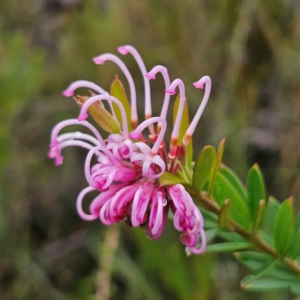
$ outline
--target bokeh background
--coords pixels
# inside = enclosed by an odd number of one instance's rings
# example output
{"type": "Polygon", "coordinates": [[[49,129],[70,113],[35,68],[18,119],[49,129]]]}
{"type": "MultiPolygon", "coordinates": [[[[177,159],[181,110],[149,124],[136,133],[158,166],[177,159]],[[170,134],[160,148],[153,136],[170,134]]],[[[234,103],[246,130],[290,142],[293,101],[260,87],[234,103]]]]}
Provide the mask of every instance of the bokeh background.
{"type": "MultiPolygon", "coordinates": [[[[77,116],[78,108],[72,100],[61,96],[61,92],[73,80],[84,79],[95,81],[107,90],[119,70],[111,62],[101,66],[94,65],[91,58],[105,52],[117,53],[117,46],[130,43],[139,50],[149,70],[158,63],[166,66],[172,79],[181,78],[185,83],[191,117],[203,95],[191,85],[203,75],[210,75],[213,81],[211,98],[194,136],[195,154],[208,144],[216,146],[223,137],[227,139],[224,161],[245,180],[249,166],[258,161],[265,176],[269,194],[283,200],[291,195],[295,195],[295,204],[299,209],[300,181],[299,173],[300,157],[299,137],[300,131],[300,2],[296,0],[230,0],[226,1],[210,0],[137,0],[1,0],[0,5],[0,204],[0,298],[5,300],[26,299],[94,299],[94,294],[98,293],[98,299],[105,299],[105,292],[110,289],[110,299],[200,299],[292,299],[289,293],[249,293],[240,289],[239,282],[248,272],[234,260],[232,254],[194,256],[187,258],[170,221],[161,238],[155,242],[147,239],[142,229],[131,229],[123,225],[108,228],[98,222],[88,223],[80,220],[75,211],[75,199],[80,190],[86,186],[83,170],[85,150],[66,148],[64,165],[56,168],[47,156],[50,130],[60,120],[77,116]]],[[[138,67],[132,57],[123,57],[135,80],[139,98],[143,99],[143,84],[138,67]]],[[[155,82],[151,82],[155,113],[159,112],[163,97],[164,83],[159,77],[155,82]]]]}

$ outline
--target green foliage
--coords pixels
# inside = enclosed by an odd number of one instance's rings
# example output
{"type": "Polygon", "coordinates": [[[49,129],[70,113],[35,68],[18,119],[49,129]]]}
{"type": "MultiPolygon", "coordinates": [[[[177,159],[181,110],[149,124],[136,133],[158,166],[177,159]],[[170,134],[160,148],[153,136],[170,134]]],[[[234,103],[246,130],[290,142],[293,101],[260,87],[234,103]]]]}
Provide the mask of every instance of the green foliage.
{"type": "MultiPolygon", "coordinates": [[[[112,115],[105,107],[101,101],[93,103],[88,110],[91,115],[96,123],[105,131],[109,133],[116,133],[121,134],[121,130],[120,127],[112,115]]],[[[78,97],[74,99],[81,104],[88,100],[88,97],[84,97],[78,96],[78,97]]]]}
{"type": "Polygon", "coordinates": [[[250,211],[250,214],[252,221],[256,218],[257,214],[257,210],[260,205],[260,201],[266,199],[264,184],[263,177],[261,172],[257,164],[255,164],[250,170],[248,174],[247,182],[248,196],[248,203],[250,211]]]}
{"type": "Polygon", "coordinates": [[[195,166],[193,182],[197,180],[204,181],[201,177],[201,167],[206,173],[213,168],[213,173],[211,177],[208,185],[201,183],[202,189],[211,189],[212,196],[199,193],[197,185],[193,185],[200,202],[204,196],[203,206],[218,214],[217,218],[202,209],[203,214],[208,223],[204,228],[210,228],[210,239],[212,231],[214,235],[222,238],[224,242],[216,244],[212,243],[207,246],[207,252],[239,251],[244,249],[249,251],[236,252],[235,257],[250,270],[251,274],[245,277],[241,282],[241,286],[248,291],[290,290],[294,293],[298,293],[299,283],[295,280],[299,279],[300,266],[296,260],[300,255],[300,214],[294,219],[293,199],[289,198],[281,204],[272,196],[267,203],[263,176],[257,164],[249,170],[246,187],[235,173],[224,164],[220,165],[220,159],[223,148],[222,142],[213,165],[213,158],[207,163],[208,167],[202,162],[209,148],[205,147],[200,153],[195,166]]]}
{"type": "Polygon", "coordinates": [[[173,174],[168,172],[164,172],[160,177],[159,179],[159,183],[161,187],[164,186],[169,185],[173,185],[177,184],[184,183],[184,179],[173,174]]]}
{"type": "Polygon", "coordinates": [[[196,160],[194,168],[193,183],[193,187],[196,192],[199,193],[204,185],[206,181],[210,176],[215,160],[216,152],[214,148],[210,146],[207,146],[203,148],[203,149],[199,154],[196,160]]]}
{"type": "Polygon", "coordinates": [[[217,152],[215,162],[211,178],[209,185],[208,192],[209,195],[211,195],[213,186],[214,186],[215,181],[217,173],[219,170],[220,165],[222,160],[225,144],[225,139],[223,139],[220,143],[217,152]]]}
{"type": "MultiPolygon", "coordinates": [[[[122,104],[125,110],[127,119],[128,127],[129,132],[132,131],[132,125],[130,121],[131,119],[131,107],[126,94],[124,87],[122,83],[117,76],[116,77],[111,86],[110,93],[110,94],[118,99],[122,104]]],[[[113,102],[113,107],[115,111],[116,116],[119,122],[119,124],[122,124],[122,118],[120,110],[118,106],[114,103],[113,102]]]]}
{"type": "Polygon", "coordinates": [[[288,247],[290,243],[292,235],[293,229],[293,212],[292,201],[294,201],[290,198],[283,202],[279,208],[277,213],[275,217],[274,228],[273,237],[274,235],[274,243],[275,247],[278,252],[279,253],[283,255],[285,251],[288,247]]]}

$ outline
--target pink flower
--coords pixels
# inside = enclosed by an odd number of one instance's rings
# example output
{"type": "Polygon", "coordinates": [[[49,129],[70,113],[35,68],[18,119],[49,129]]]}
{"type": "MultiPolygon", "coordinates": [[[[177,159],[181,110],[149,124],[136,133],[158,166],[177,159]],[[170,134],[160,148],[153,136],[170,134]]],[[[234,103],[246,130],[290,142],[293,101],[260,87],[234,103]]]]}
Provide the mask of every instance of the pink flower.
{"type": "Polygon", "coordinates": [[[62,149],[71,146],[77,146],[87,149],[84,171],[88,185],[78,196],[76,205],[79,216],[84,220],[91,221],[99,218],[103,224],[108,225],[124,220],[130,226],[144,228],[148,237],[155,239],[159,238],[162,233],[167,220],[168,212],[172,212],[174,216],[173,222],[175,229],[181,232],[180,240],[187,248],[189,252],[198,254],[204,252],[206,245],[206,239],[204,231],[204,221],[200,211],[182,184],[161,186],[160,178],[166,171],[179,174],[188,185],[192,176],[192,170],[182,167],[181,162],[194,131],[207,103],[210,94],[211,84],[210,78],[206,75],[193,84],[196,88],[205,89],[204,96],[194,118],[185,133],[182,142],[179,144],[179,132],[186,99],[184,83],[179,78],[171,81],[166,68],[162,66],[156,66],[148,72],[142,58],[134,47],[126,45],[118,48],[119,53],[123,55],[131,54],[135,60],[143,77],[145,95],[144,120],[139,124],[138,120],[136,91],[134,81],[127,67],[118,56],[106,53],[92,59],[97,64],[103,65],[107,60],[115,63],[123,73],[129,84],[130,98],[130,120],[127,120],[126,111],[120,100],[111,95],[104,89],[95,83],[83,80],[72,82],[67,89],[63,91],[63,95],[69,97],[73,96],[76,89],[85,87],[97,93],[78,101],[81,107],[78,118],[63,121],[56,125],[52,131],[48,156],[55,160],[55,164],[59,165],[63,163],[62,149]],[[86,120],[91,108],[102,106],[103,101],[107,101],[118,132],[112,132],[104,140],[96,128],[86,120]],[[161,73],[165,83],[165,95],[160,116],[152,116],[152,111],[150,81],[156,78],[156,73],[161,73]],[[171,95],[175,95],[177,86],[180,94],[180,101],[174,125],[171,130],[171,136],[169,144],[164,140],[167,127],[167,113],[169,108],[171,95]],[[99,193],[90,204],[90,214],[83,211],[82,204],[84,197],[91,192],[99,193]],[[92,134],[77,131],[75,132],[59,133],[68,125],[78,125],[87,128],[92,134]],[[117,105],[121,113],[121,123],[117,119],[113,105],[117,105]],[[129,127],[134,129],[129,133],[129,127]]]}

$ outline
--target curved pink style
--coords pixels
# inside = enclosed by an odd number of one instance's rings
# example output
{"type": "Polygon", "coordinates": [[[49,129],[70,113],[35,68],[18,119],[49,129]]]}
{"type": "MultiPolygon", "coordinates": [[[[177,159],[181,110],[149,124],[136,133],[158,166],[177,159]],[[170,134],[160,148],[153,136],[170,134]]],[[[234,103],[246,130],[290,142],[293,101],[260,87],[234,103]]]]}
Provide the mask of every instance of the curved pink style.
{"type": "MultiPolygon", "coordinates": [[[[159,65],[157,65],[149,72],[144,76],[150,79],[156,79],[156,75],[159,71],[161,73],[164,79],[165,83],[165,89],[167,89],[170,85],[170,78],[168,74],[167,68],[163,66],[159,65]]],[[[160,116],[161,118],[166,119],[168,109],[170,98],[170,94],[166,92],[165,95],[163,104],[160,116]]],[[[158,127],[157,129],[158,133],[160,132],[162,125],[161,123],[158,123],[158,127]]]]}
{"type": "Polygon", "coordinates": [[[162,125],[162,129],[157,138],[151,150],[151,154],[155,154],[158,152],[159,148],[161,145],[162,144],[165,133],[166,132],[167,124],[166,120],[160,117],[153,117],[146,120],[139,125],[136,129],[131,132],[130,132],[129,136],[133,139],[137,139],[140,138],[142,131],[151,124],[160,122],[162,125]]]}
{"type": "Polygon", "coordinates": [[[128,126],[126,114],[124,107],[120,101],[116,98],[112,96],[106,95],[98,95],[90,97],[82,106],[78,119],[80,121],[84,120],[88,117],[88,113],[87,112],[89,107],[94,103],[98,101],[102,101],[104,100],[113,102],[117,104],[121,112],[122,119],[122,123],[123,135],[126,140],[129,137],[128,132],[128,126]]]}
{"type": "Polygon", "coordinates": [[[104,64],[104,62],[108,60],[114,62],[121,69],[128,81],[130,90],[131,100],[131,120],[132,124],[138,124],[138,119],[136,101],[136,91],[134,82],[132,77],[128,69],[125,64],[124,64],[120,58],[112,54],[103,54],[92,59],[97,64],[104,64]]]}
{"type": "Polygon", "coordinates": [[[133,227],[136,227],[142,225],[146,220],[146,212],[150,201],[152,196],[152,193],[154,189],[154,184],[151,182],[147,182],[142,184],[141,184],[136,192],[133,200],[131,216],[131,222],[133,227]]]}
{"type": "MultiPolygon", "coordinates": [[[[145,76],[147,72],[145,65],[140,55],[136,49],[132,46],[128,45],[126,45],[118,47],[118,52],[123,55],[127,55],[129,53],[133,56],[137,63],[139,67],[143,77],[145,93],[145,119],[151,118],[152,114],[151,99],[151,95],[149,79],[145,77],[145,76]]],[[[156,134],[153,132],[151,132],[151,134],[156,134]]]]}
{"type": "Polygon", "coordinates": [[[81,125],[86,127],[90,130],[91,130],[94,135],[101,145],[105,145],[104,141],[98,131],[93,125],[86,121],[79,121],[76,119],[69,119],[59,122],[52,130],[51,135],[51,139],[50,148],[57,146],[59,143],[59,141],[57,140],[59,132],[65,127],[72,125],[81,125]]]}
{"type": "Polygon", "coordinates": [[[90,81],[82,80],[78,80],[73,82],[61,93],[65,96],[68,97],[74,96],[74,91],[79,88],[86,88],[91,89],[99,93],[100,94],[104,94],[108,95],[109,93],[103,89],[98,85],[90,81]]]}
{"type": "Polygon", "coordinates": [[[180,125],[182,118],[184,107],[184,106],[186,99],[185,92],[185,88],[184,84],[181,79],[175,79],[171,84],[169,88],[165,90],[167,91],[166,92],[174,96],[176,87],[178,87],[180,92],[180,102],[178,110],[175,121],[174,127],[171,135],[170,146],[170,155],[172,158],[176,156],[176,152],[178,141],[180,126],[180,125]]]}
{"type": "Polygon", "coordinates": [[[197,88],[203,89],[205,83],[205,92],[200,105],[192,121],[185,134],[184,135],[183,142],[184,146],[187,146],[201,117],[209,98],[211,89],[211,80],[209,76],[203,76],[200,80],[194,83],[194,86],[197,88]]]}

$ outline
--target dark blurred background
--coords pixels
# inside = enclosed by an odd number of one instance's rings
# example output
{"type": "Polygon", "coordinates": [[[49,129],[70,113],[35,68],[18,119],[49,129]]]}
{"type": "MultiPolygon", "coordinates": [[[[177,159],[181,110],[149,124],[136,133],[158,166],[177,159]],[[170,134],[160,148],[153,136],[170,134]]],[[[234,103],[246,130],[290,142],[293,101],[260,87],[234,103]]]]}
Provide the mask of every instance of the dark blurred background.
{"type": "MultiPolygon", "coordinates": [[[[171,79],[180,78],[185,82],[191,118],[202,96],[191,84],[205,74],[212,77],[212,94],[194,137],[195,155],[207,144],[216,146],[223,137],[227,138],[224,162],[232,168],[245,180],[248,168],[257,161],[265,176],[269,194],[281,200],[294,195],[299,210],[300,180],[299,173],[300,155],[299,144],[300,122],[300,2],[296,0],[231,0],[227,1],[209,0],[147,0],[136,1],[104,0],[1,0],[0,5],[0,177],[0,299],[93,299],[95,293],[99,293],[99,280],[110,287],[110,299],[229,299],[289,299],[291,295],[284,293],[270,293],[264,294],[248,293],[240,289],[239,282],[246,274],[246,270],[237,264],[231,254],[194,256],[187,258],[170,220],[160,240],[154,242],[147,239],[142,229],[131,229],[122,224],[108,229],[97,221],[90,223],[80,220],[75,211],[76,196],[86,185],[83,170],[85,150],[66,148],[64,164],[57,169],[47,157],[50,130],[59,120],[77,117],[78,108],[72,100],[61,96],[61,92],[72,80],[85,79],[98,83],[107,90],[119,69],[110,63],[100,66],[93,64],[91,58],[105,52],[117,53],[117,46],[130,43],[139,50],[149,70],[155,65],[162,64],[168,68],[171,79]],[[106,264],[111,258],[113,262],[112,274],[106,264]],[[118,244],[115,254],[109,237],[118,244]]],[[[143,84],[138,67],[132,57],[123,57],[124,61],[131,71],[136,82],[138,97],[143,98],[143,84]]],[[[159,113],[164,87],[162,79],[158,77],[157,81],[151,82],[155,113],[159,113]]]]}

